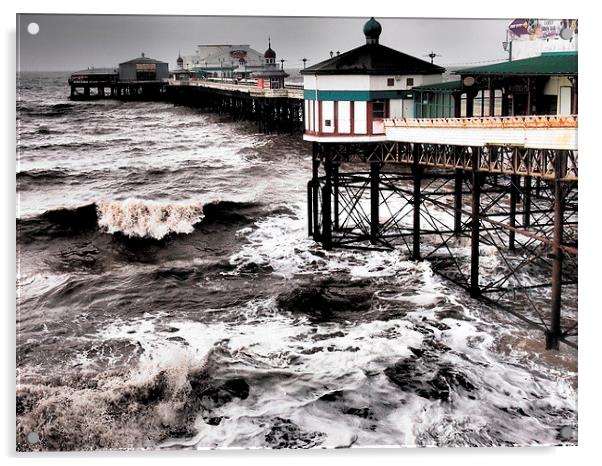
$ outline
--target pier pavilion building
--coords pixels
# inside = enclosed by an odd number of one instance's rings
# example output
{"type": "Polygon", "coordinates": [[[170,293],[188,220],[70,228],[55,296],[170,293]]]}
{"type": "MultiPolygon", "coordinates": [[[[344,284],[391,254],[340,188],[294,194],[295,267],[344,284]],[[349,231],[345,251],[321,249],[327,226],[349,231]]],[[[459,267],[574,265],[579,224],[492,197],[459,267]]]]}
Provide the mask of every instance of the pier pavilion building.
{"type": "Polygon", "coordinates": [[[196,49],[192,55],[183,56],[183,68],[204,76],[221,78],[244,77],[248,77],[250,72],[263,68],[264,64],[264,59],[263,54],[252,48],[247,44],[200,44],[196,49]]]}
{"type": "Polygon", "coordinates": [[[135,58],[119,64],[119,81],[122,82],[133,81],[137,82],[154,81],[161,81],[169,77],[168,63],[146,57],[143,52],[140,57],[135,58]]]}
{"type": "Polygon", "coordinates": [[[283,69],[278,67],[276,57],[277,59],[276,52],[271,47],[271,40],[268,38],[268,48],[264,54],[264,66],[263,68],[252,73],[251,77],[257,79],[257,84],[259,88],[272,89],[284,89],[284,79],[289,76],[283,69]]]}
{"type": "Polygon", "coordinates": [[[423,85],[414,87],[414,114],[416,118],[525,116],[534,115],[561,115],[578,114],[578,54],[575,50],[563,52],[545,52],[538,56],[477,67],[464,68],[453,72],[461,78],[453,81],[423,85]]]}
{"type": "Polygon", "coordinates": [[[390,118],[413,117],[414,111],[412,87],[421,85],[441,82],[444,68],[387,47],[378,42],[383,27],[372,17],[364,26],[365,44],[300,71],[304,78],[304,139],[308,141],[327,142],[375,142],[385,140],[384,120],[390,118]]]}

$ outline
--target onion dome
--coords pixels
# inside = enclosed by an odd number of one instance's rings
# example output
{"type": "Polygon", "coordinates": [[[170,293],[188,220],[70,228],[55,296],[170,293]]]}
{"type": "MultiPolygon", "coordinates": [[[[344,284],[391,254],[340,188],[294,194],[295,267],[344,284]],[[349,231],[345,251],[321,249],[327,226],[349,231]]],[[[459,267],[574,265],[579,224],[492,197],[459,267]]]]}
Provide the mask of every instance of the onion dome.
{"type": "Polygon", "coordinates": [[[373,16],[365,24],[363,29],[366,39],[366,44],[378,44],[379,38],[382,31],[382,27],[378,21],[377,22],[373,16]]]}
{"type": "Polygon", "coordinates": [[[265,59],[271,59],[275,60],[276,56],[275,50],[271,49],[271,39],[269,39],[269,45],[267,50],[265,51],[264,56],[265,59]]]}
{"type": "Polygon", "coordinates": [[[180,54],[180,53],[179,51],[178,57],[176,63],[177,61],[177,65],[183,66],[184,61],[180,54]]]}

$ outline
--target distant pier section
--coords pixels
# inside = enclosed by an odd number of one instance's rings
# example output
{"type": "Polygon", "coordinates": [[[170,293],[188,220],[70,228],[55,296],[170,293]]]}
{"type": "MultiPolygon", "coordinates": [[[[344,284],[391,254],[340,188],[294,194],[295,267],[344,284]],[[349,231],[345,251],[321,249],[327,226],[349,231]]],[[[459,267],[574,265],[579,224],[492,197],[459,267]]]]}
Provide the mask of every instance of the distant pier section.
{"type": "Polygon", "coordinates": [[[228,114],[236,120],[246,120],[255,122],[260,132],[268,133],[286,133],[301,132],[303,128],[303,86],[284,82],[288,74],[276,64],[276,55],[270,44],[264,55],[264,62],[262,66],[246,67],[240,73],[231,76],[223,74],[218,76],[205,70],[194,70],[184,69],[182,56],[178,56],[177,69],[170,72],[167,63],[143,56],[122,63],[116,68],[95,68],[74,72],[69,79],[71,100],[91,100],[108,98],[126,100],[168,101],[180,105],[195,107],[220,114],[228,114]]]}
{"type": "Polygon", "coordinates": [[[168,63],[146,57],[143,52],[142,56],[119,64],[118,68],[92,68],[72,73],[69,80],[71,100],[90,100],[108,98],[115,98],[127,100],[165,100],[169,76],[168,63]]]}

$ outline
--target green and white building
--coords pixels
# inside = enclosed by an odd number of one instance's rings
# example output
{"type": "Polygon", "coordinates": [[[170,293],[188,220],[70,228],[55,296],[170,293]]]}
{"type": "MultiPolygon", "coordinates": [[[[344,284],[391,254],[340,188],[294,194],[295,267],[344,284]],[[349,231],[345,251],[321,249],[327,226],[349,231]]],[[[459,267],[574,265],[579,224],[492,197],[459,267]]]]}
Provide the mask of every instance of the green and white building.
{"type": "Polygon", "coordinates": [[[384,118],[414,117],[414,94],[411,90],[416,86],[441,82],[444,68],[387,47],[378,42],[383,27],[372,17],[364,26],[365,44],[300,71],[304,78],[304,137],[305,141],[330,142],[369,142],[385,140],[384,118]]]}

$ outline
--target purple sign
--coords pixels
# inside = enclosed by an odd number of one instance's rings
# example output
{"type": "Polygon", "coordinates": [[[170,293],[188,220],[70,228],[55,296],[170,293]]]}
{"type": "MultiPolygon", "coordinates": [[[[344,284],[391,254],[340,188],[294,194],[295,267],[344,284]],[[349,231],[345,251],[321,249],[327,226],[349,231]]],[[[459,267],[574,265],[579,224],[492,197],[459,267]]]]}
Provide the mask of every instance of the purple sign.
{"type": "Polygon", "coordinates": [[[550,20],[544,19],[515,19],[508,27],[512,40],[522,40],[545,39],[560,37],[560,32],[566,29],[577,32],[577,19],[550,20]]]}

